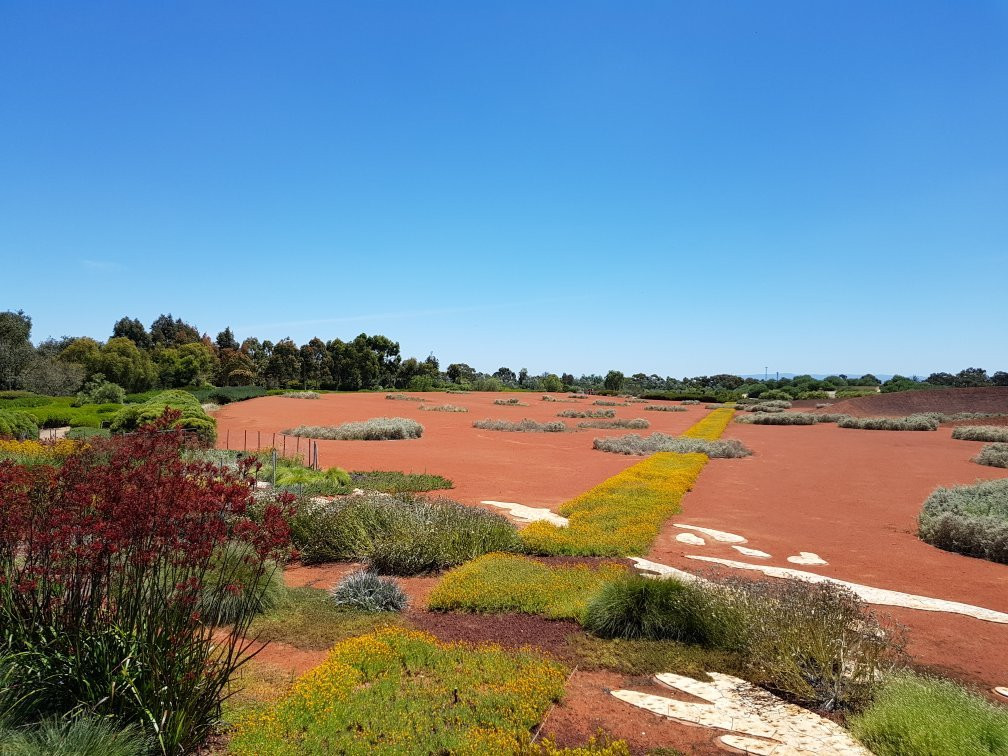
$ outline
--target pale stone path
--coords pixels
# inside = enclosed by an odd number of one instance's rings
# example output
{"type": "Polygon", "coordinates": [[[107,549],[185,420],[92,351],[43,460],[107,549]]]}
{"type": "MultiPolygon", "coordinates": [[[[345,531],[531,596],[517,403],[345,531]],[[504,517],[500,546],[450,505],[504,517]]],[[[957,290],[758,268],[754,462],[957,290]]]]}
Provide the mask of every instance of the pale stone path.
{"type": "Polygon", "coordinates": [[[894,606],[919,610],[951,613],[969,616],[980,620],[1004,624],[1008,624],[1008,614],[990,609],[953,601],[939,599],[857,584],[809,572],[794,569],[752,564],[717,558],[688,554],[686,558],[713,563],[732,568],[758,571],[770,577],[800,579],[812,582],[828,582],[842,586],[852,591],[867,603],[894,606]]]}
{"type": "Polygon", "coordinates": [[[772,555],[764,551],[737,545],[732,545],[732,547],[740,553],[746,556],[758,558],[770,558],[772,555]]]}
{"type": "Polygon", "coordinates": [[[999,686],[994,688],[994,692],[1001,696],[1008,698],[1008,687],[999,686]]]}
{"type": "Polygon", "coordinates": [[[778,756],[797,756],[809,754],[836,754],[840,756],[870,756],[870,752],[856,742],[848,732],[833,722],[785,701],[743,680],[711,671],[712,683],[700,682],[687,677],[668,673],[656,675],[656,680],[671,688],[705,700],[710,703],[696,703],[629,690],[610,691],[616,698],[659,715],[690,724],[729,731],[718,738],[724,745],[745,753],[778,756]]]}
{"type": "Polygon", "coordinates": [[[803,565],[826,565],[828,563],[816,554],[812,552],[800,551],[799,555],[787,557],[787,561],[791,563],[803,565]]]}
{"type": "Polygon", "coordinates": [[[706,546],[704,539],[692,533],[681,533],[676,536],[676,541],[684,544],[696,546],[706,546]]]}
{"type": "Polygon", "coordinates": [[[723,531],[698,526],[674,523],[674,527],[696,531],[708,536],[717,541],[724,543],[739,543],[737,544],[747,543],[747,539],[743,536],[723,531]]]}
{"type": "Polygon", "coordinates": [[[489,505],[506,510],[516,519],[525,522],[545,521],[560,527],[566,527],[570,524],[568,519],[554,513],[546,508],[536,508],[516,503],[485,500],[481,504],[489,505]]]}

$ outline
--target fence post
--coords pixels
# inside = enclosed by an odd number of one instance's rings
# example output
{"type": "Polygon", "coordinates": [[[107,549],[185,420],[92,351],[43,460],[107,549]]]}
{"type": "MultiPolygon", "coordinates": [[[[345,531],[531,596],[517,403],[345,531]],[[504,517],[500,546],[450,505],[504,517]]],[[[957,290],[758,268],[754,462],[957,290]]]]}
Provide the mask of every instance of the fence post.
{"type": "Polygon", "coordinates": [[[286,435],[282,433],[283,452],[282,452],[284,457],[286,458],[286,435]]]}
{"type": "Polygon", "coordinates": [[[247,429],[244,429],[244,441],[243,450],[247,452],[247,429]]]}
{"type": "Polygon", "coordinates": [[[228,450],[230,449],[229,444],[229,439],[230,431],[229,427],[226,431],[226,449],[228,450]]]}
{"type": "Polygon", "coordinates": [[[272,451],[272,485],[274,489],[276,486],[276,475],[277,457],[277,453],[275,447],[272,451]]]}
{"type": "Polygon", "coordinates": [[[261,443],[261,431],[257,431],[257,450],[261,449],[262,448],[261,443]]]}

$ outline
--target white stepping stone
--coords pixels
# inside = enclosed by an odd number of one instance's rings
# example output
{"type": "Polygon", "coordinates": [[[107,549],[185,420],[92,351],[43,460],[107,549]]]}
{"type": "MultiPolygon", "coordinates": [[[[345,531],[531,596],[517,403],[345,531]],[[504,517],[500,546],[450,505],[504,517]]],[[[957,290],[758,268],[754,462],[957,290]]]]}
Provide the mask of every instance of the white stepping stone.
{"type": "Polygon", "coordinates": [[[847,731],[831,721],[783,700],[743,680],[711,671],[712,684],[669,673],[655,675],[658,681],[674,690],[681,691],[702,699],[708,703],[696,703],[629,690],[610,691],[613,696],[635,706],[684,723],[730,731],[718,739],[726,746],[747,753],[780,756],[803,756],[811,754],[837,754],[841,756],[870,756],[870,752],[857,743],[847,731]]]}
{"type": "Polygon", "coordinates": [[[535,508],[516,503],[485,500],[480,503],[507,510],[515,519],[525,522],[545,521],[560,527],[566,527],[570,524],[568,519],[557,514],[546,508],[535,508]]]}
{"type": "Polygon", "coordinates": [[[800,579],[815,583],[827,582],[842,586],[852,591],[864,601],[871,604],[894,606],[925,611],[944,612],[972,617],[976,619],[1008,625],[1008,613],[963,603],[910,594],[853,583],[810,572],[786,568],[754,564],[698,555],[687,555],[687,558],[718,564],[733,568],[758,571],[770,577],[800,579]]]}
{"type": "Polygon", "coordinates": [[[994,692],[999,695],[1008,698],[1008,687],[998,686],[993,689],[994,692]]]}
{"type": "Polygon", "coordinates": [[[815,553],[802,551],[796,556],[791,556],[787,557],[787,561],[791,563],[805,565],[824,565],[829,564],[815,553]]]}
{"type": "Polygon", "coordinates": [[[676,536],[676,541],[686,544],[696,546],[703,546],[707,544],[704,539],[691,533],[682,533],[677,535],[676,536]]]}
{"type": "Polygon", "coordinates": [[[758,558],[770,558],[771,554],[760,550],[737,545],[732,545],[733,548],[742,554],[746,556],[758,558]]]}
{"type": "Polygon", "coordinates": [[[722,543],[747,543],[747,539],[740,535],[704,527],[674,523],[675,527],[683,529],[688,529],[702,533],[722,543]]]}
{"type": "Polygon", "coordinates": [[[708,582],[703,579],[690,573],[670,566],[655,562],[639,557],[628,557],[634,563],[637,568],[647,573],[651,573],[649,577],[672,577],[687,582],[697,582],[701,583],[708,582]]]}

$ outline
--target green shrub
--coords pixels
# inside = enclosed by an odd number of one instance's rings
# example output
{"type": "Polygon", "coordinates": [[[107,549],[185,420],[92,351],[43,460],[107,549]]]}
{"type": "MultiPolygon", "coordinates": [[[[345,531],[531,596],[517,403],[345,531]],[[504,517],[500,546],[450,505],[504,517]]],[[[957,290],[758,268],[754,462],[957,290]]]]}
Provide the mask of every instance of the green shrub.
{"type": "Polygon", "coordinates": [[[397,417],[381,417],[362,421],[350,422],[335,426],[311,426],[303,425],[283,432],[289,435],[331,440],[361,440],[365,441],[418,439],[422,436],[424,428],[421,424],[412,419],[397,417]]]}
{"type": "Polygon", "coordinates": [[[814,390],[812,391],[806,391],[798,393],[797,399],[802,400],[818,400],[830,398],[830,394],[826,391],[814,390]]]}
{"type": "Polygon", "coordinates": [[[264,568],[253,559],[252,546],[234,540],[214,551],[205,578],[200,613],[209,620],[217,624],[228,625],[250,612],[260,614],[276,606],[285,594],[282,568],[271,562],[264,568]]]}
{"type": "Polygon", "coordinates": [[[650,424],[646,419],[639,418],[635,419],[594,420],[578,423],[578,427],[584,429],[647,429],[650,424]]]}
{"type": "Polygon", "coordinates": [[[679,405],[646,405],[641,409],[648,411],[673,412],[684,412],[689,411],[679,405]]]}
{"type": "Polygon", "coordinates": [[[337,495],[348,492],[351,484],[351,477],[346,471],[335,467],[324,470],[316,470],[303,466],[295,460],[278,460],[276,472],[276,486],[281,487],[303,486],[309,488],[311,493],[315,495],[337,495]]]}
{"type": "Polygon", "coordinates": [[[992,443],[984,446],[976,457],[972,460],[979,464],[995,467],[1008,468],[1008,444],[1004,443],[992,443]]]}
{"type": "Polygon", "coordinates": [[[506,399],[495,399],[493,402],[494,405],[505,406],[528,406],[528,404],[520,401],[518,398],[513,397],[506,399]]]}
{"type": "Polygon", "coordinates": [[[819,415],[811,413],[785,412],[773,413],[756,412],[752,414],[735,416],[735,422],[746,424],[775,425],[814,425],[821,421],[819,415]]]}
{"type": "Polygon", "coordinates": [[[567,430],[566,424],[558,421],[541,423],[527,418],[518,422],[487,419],[473,422],[473,427],[480,429],[509,432],[562,432],[567,430]]]}
{"type": "Polygon", "coordinates": [[[646,438],[636,434],[614,437],[596,438],[593,443],[593,448],[600,451],[623,454],[645,456],[658,452],[671,452],[683,454],[700,453],[712,458],[737,458],[749,456],[753,453],[739,441],[734,439],[707,440],[668,435],[656,431],[646,438]]]}
{"type": "Polygon", "coordinates": [[[368,491],[374,491],[392,494],[401,493],[426,492],[453,488],[453,482],[439,475],[426,473],[405,473],[394,471],[355,471],[350,473],[351,486],[368,491]]]}
{"type": "Polygon", "coordinates": [[[1008,442],[1008,427],[1002,426],[960,426],[953,429],[952,438],[954,439],[989,442],[999,442],[1003,443],[1008,442]]]}
{"type": "Polygon", "coordinates": [[[173,423],[173,427],[192,432],[203,445],[211,446],[216,439],[216,421],[205,413],[196,397],[192,393],[179,390],[171,390],[159,393],[141,404],[127,405],[118,410],[111,420],[110,428],[115,433],[135,431],[140,427],[158,420],[167,409],[178,410],[182,415],[173,423]]]}
{"type": "MultiPolygon", "coordinates": [[[[244,386],[212,387],[194,389],[187,389],[200,403],[209,402],[224,405],[233,402],[243,401],[268,395],[272,392],[261,386],[248,385],[244,386]]],[[[146,401],[156,395],[158,392],[147,392],[143,394],[126,396],[128,401],[146,401]]]]}
{"type": "Polygon", "coordinates": [[[924,414],[916,414],[903,417],[848,417],[841,419],[838,423],[838,427],[871,430],[909,431],[936,431],[940,424],[938,420],[932,416],[924,414]]]}
{"type": "Polygon", "coordinates": [[[88,404],[124,404],[126,393],[121,386],[106,380],[102,374],[96,373],[86,382],[74,401],[72,405],[78,407],[88,404]]]}
{"type": "Polygon", "coordinates": [[[0,724],[0,753],[9,756],[145,756],[154,750],[154,745],[141,728],[135,725],[120,726],[106,718],[79,716],[67,719],[48,719],[33,725],[16,729],[6,729],[0,724]]]}
{"type": "Polygon", "coordinates": [[[586,410],[582,411],[574,410],[567,410],[557,413],[557,417],[568,418],[614,418],[616,413],[612,409],[608,410],[586,410]]]}
{"type": "Polygon", "coordinates": [[[66,434],[66,438],[73,440],[84,440],[90,438],[107,438],[112,434],[108,429],[84,426],[80,427],[72,427],[66,434]]]}
{"type": "Polygon", "coordinates": [[[513,526],[497,514],[465,506],[449,500],[414,497],[407,494],[389,495],[372,494],[349,496],[333,502],[302,501],[290,522],[292,541],[306,564],[330,561],[355,560],[367,561],[373,569],[382,574],[409,575],[438,571],[492,551],[515,551],[520,549],[520,540],[513,526]]]}
{"type": "Polygon", "coordinates": [[[918,522],[920,539],[939,548],[997,562],[1008,564],[1008,480],[994,480],[971,485],[936,489],[924,503],[918,522]]]}
{"type": "Polygon", "coordinates": [[[877,756],[928,756],[942,754],[1008,754],[1008,710],[962,688],[950,681],[904,673],[892,677],[883,685],[872,706],[849,721],[850,731],[877,756]]]}
{"type": "Polygon", "coordinates": [[[24,412],[13,410],[0,410],[0,438],[8,437],[18,440],[37,439],[39,434],[39,428],[33,416],[24,412]]]}
{"type": "Polygon", "coordinates": [[[331,591],[332,600],[339,608],[368,612],[400,612],[404,610],[408,602],[406,595],[394,579],[384,578],[370,571],[358,571],[345,576],[331,591]]]}
{"type": "Polygon", "coordinates": [[[787,402],[789,408],[793,397],[786,391],[779,389],[773,389],[761,393],[759,397],[760,401],[764,403],[767,401],[782,401],[787,402]]]}

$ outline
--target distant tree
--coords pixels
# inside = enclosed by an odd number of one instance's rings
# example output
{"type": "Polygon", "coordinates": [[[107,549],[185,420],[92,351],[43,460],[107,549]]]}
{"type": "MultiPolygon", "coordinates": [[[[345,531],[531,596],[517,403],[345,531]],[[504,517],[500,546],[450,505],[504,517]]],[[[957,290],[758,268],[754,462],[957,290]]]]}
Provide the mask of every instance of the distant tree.
{"type": "Polygon", "coordinates": [[[0,389],[17,389],[19,375],[35,356],[35,351],[30,341],[31,319],[22,309],[16,312],[10,311],[0,312],[0,389]]]}
{"type": "Polygon", "coordinates": [[[865,385],[863,386],[873,385],[877,386],[881,384],[881,382],[877,377],[869,373],[863,375],[855,381],[848,381],[855,385],[865,385]]]}
{"type": "Polygon", "coordinates": [[[246,353],[239,349],[221,349],[218,354],[219,364],[218,370],[214,380],[216,386],[227,386],[250,385],[255,382],[255,370],[252,360],[246,353]]]}
{"type": "Polygon", "coordinates": [[[101,347],[95,340],[89,337],[80,337],[71,340],[60,353],[59,358],[65,362],[78,364],[83,366],[87,377],[101,371],[101,347]]]}
{"type": "Polygon", "coordinates": [[[323,341],[316,337],[300,347],[301,371],[302,383],[305,388],[320,388],[324,383],[328,383],[331,376],[331,358],[323,341]]]}
{"type": "Polygon", "coordinates": [[[38,356],[31,360],[23,370],[20,376],[20,388],[40,394],[52,396],[69,396],[74,394],[80,389],[85,377],[85,369],[81,364],[67,362],[54,356],[38,356]]]}
{"type": "Polygon", "coordinates": [[[218,333],[215,342],[218,348],[222,350],[226,349],[239,350],[239,345],[230,327],[228,326],[222,331],[218,333]]]}
{"type": "Polygon", "coordinates": [[[519,371],[517,381],[520,386],[523,386],[527,383],[529,375],[527,368],[522,367],[519,371]]]}
{"type": "Polygon", "coordinates": [[[114,324],[112,338],[126,338],[130,340],[140,349],[149,350],[153,345],[152,338],[142,323],[136,318],[131,319],[127,317],[123,317],[114,324]]]}
{"type": "Polygon", "coordinates": [[[956,377],[950,373],[944,372],[931,373],[927,378],[926,382],[935,386],[944,386],[951,387],[956,384],[956,377]]]}
{"type": "Polygon", "coordinates": [[[498,379],[505,384],[513,384],[517,382],[518,378],[516,374],[510,368],[503,366],[493,373],[493,377],[498,379]]]}
{"type": "Polygon", "coordinates": [[[981,368],[971,367],[960,371],[955,377],[955,386],[960,387],[980,387],[989,385],[989,379],[986,370],[981,368]]]}
{"type": "Polygon", "coordinates": [[[73,341],[72,337],[65,336],[59,339],[49,338],[42,341],[36,348],[36,352],[39,357],[59,357],[65,348],[73,341]]]}
{"type": "Polygon", "coordinates": [[[276,388],[285,388],[298,385],[301,375],[301,361],[298,348],[290,338],[284,338],[274,346],[264,374],[268,386],[276,388]]]}
{"type": "Polygon", "coordinates": [[[618,392],[622,388],[624,380],[624,376],[622,372],[614,370],[610,370],[605,377],[603,385],[606,390],[618,392]]]}
{"type": "Polygon", "coordinates": [[[150,330],[150,335],[154,346],[167,348],[176,347],[200,341],[200,333],[195,327],[186,323],[179,318],[175,318],[169,313],[161,315],[153,321],[150,330]]]}
{"type": "Polygon", "coordinates": [[[996,371],[991,377],[991,381],[992,385],[997,386],[1008,386],[1008,372],[1002,371],[996,371]]]}
{"type": "Polygon", "coordinates": [[[446,373],[449,380],[456,384],[469,383],[475,378],[476,372],[472,367],[464,363],[453,363],[446,368],[446,373]]]}
{"type": "Polygon", "coordinates": [[[548,392],[558,392],[563,391],[564,385],[561,379],[556,375],[551,373],[542,377],[542,390],[548,392]]]}
{"type": "Polygon", "coordinates": [[[124,337],[110,339],[100,350],[96,369],[91,374],[102,373],[107,380],[120,386],[130,392],[142,392],[152,387],[155,383],[157,372],[152,360],[146,352],[141,351],[133,341],[124,337]]]}
{"type": "Polygon", "coordinates": [[[567,373],[563,373],[561,376],[561,380],[565,387],[571,387],[575,382],[575,378],[573,374],[567,373]]]}

